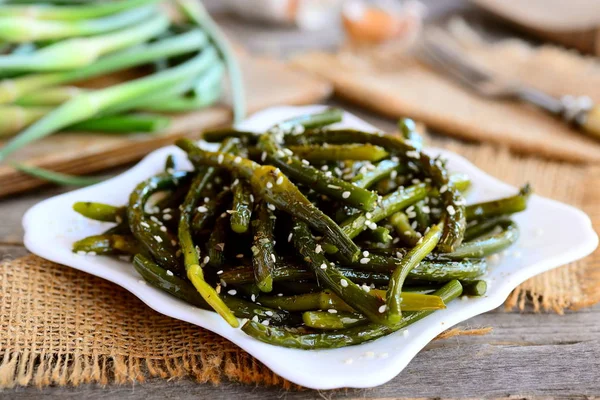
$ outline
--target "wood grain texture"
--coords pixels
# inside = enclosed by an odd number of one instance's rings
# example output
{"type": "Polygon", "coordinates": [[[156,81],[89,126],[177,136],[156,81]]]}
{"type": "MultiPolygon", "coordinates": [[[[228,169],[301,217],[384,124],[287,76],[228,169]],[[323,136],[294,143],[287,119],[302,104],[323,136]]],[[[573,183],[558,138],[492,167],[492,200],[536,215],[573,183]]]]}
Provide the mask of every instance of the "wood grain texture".
{"type": "MultiPolygon", "coordinates": [[[[138,160],[153,150],[171,143],[177,138],[184,136],[197,137],[203,129],[228,123],[231,119],[229,107],[224,105],[217,105],[200,111],[174,116],[171,124],[165,132],[158,134],[107,135],[86,133],[61,133],[53,135],[31,144],[12,156],[11,160],[51,169],[59,172],[81,174],[91,173],[138,160]]],[[[306,73],[293,70],[276,60],[242,55],[240,59],[246,85],[246,98],[249,113],[274,105],[291,105],[308,104],[320,101],[330,93],[331,89],[329,84],[306,73]]],[[[0,167],[0,197],[28,190],[42,185],[43,181],[19,172],[6,164],[0,167]]]]}
{"type": "Polygon", "coordinates": [[[600,394],[600,383],[597,378],[600,367],[600,305],[584,312],[568,313],[563,316],[548,314],[519,314],[496,311],[475,317],[468,322],[467,326],[481,326],[493,322],[494,332],[487,336],[459,337],[433,342],[417,355],[404,372],[390,382],[374,389],[354,390],[285,392],[275,388],[251,387],[230,383],[217,386],[197,384],[189,380],[174,381],[152,380],[139,385],[112,386],[101,388],[95,385],[86,385],[74,388],[20,388],[6,393],[7,398],[75,398],[85,397],[91,399],[125,398],[132,399],[192,398],[231,399],[243,397],[248,400],[271,398],[296,399],[421,398],[503,398],[510,396],[517,398],[587,398],[600,394]],[[561,331],[555,335],[551,332],[559,326],[561,331]]]}

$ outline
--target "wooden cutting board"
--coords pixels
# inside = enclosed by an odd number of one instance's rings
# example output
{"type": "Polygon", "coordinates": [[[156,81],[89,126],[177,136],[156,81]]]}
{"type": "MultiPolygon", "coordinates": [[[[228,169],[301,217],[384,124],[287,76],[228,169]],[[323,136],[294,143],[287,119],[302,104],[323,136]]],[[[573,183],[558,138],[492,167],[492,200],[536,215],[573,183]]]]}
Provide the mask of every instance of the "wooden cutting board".
{"type": "MultiPolygon", "coordinates": [[[[387,116],[397,118],[406,116],[414,118],[441,132],[464,139],[489,142],[504,145],[515,151],[565,161],[587,163],[600,163],[600,141],[588,137],[535,107],[516,102],[487,99],[475,94],[449,78],[438,73],[409,55],[384,61],[356,57],[347,53],[335,54],[316,52],[301,54],[291,61],[294,65],[328,80],[333,84],[337,95],[387,116]]],[[[596,103],[600,103],[600,86],[594,84],[600,81],[600,67],[576,55],[554,48],[534,49],[517,40],[508,40],[495,46],[482,44],[465,50],[480,62],[493,61],[493,72],[509,72],[517,76],[519,80],[557,96],[568,94],[590,96],[596,103]]]]}
{"type": "MultiPolygon", "coordinates": [[[[83,133],[59,133],[29,145],[12,156],[10,160],[46,168],[60,172],[76,174],[86,174],[117,166],[140,159],[152,150],[173,143],[175,139],[184,136],[197,137],[203,129],[231,123],[231,109],[224,103],[200,111],[175,116],[168,130],[159,134],[114,135],[83,133]]],[[[282,105],[300,105],[318,102],[331,94],[331,87],[329,83],[308,73],[292,69],[280,62],[270,59],[240,55],[246,90],[246,99],[249,113],[271,106],[282,105]]],[[[0,166],[0,197],[28,190],[44,184],[44,182],[19,172],[5,164],[0,166]]],[[[0,147],[4,144],[0,140],[0,147]]]]}

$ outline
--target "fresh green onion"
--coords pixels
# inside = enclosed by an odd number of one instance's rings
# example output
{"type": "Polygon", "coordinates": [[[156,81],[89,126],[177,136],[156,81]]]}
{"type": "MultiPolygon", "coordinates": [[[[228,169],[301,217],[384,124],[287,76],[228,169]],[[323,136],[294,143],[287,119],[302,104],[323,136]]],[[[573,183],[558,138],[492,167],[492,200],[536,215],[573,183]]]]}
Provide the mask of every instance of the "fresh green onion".
{"type": "Polygon", "coordinates": [[[57,6],[49,4],[41,4],[19,5],[9,4],[0,6],[0,16],[5,17],[30,16],[34,16],[38,19],[46,19],[51,20],[55,19],[62,20],[74,20],[100,17],[142,6],[158,2],[158,0],[122,0],[70,6],[66,5],[57,6]]]}
{"type": "Polygon", "coordinates": [[[70,131],[88,131],[108,133],[133,133],[137,132],[152,133],[164,130],[169,126],[171,120],[167,117],[154,115],[125,115],[121,116],[105,116],[91,119],[78,123],[67,128],[70,131]]]}
{"type": "Polygon", "coordinates": [[[69,186],[89,186],[106,180],[109,177],[95,177],[75,176],[56,172],[41,168],[23,164],[13,163],[11,165],[16,169],[24,173],[40,179],[46,181],[60,185],[69,186]]]}
{"type": "Polygon", "coordinates": [[[233,106],[234,122],[239,122],[245,118],[246,112],[245,95],[241,70],[233,51],[229,43],[219,28],[210,17],[200,1],[194,0],[178,0],[177,2],[187,17],[205,30],[211,39],[219,49],[227,67],[232,90],[233,106]]]}
{"type": "Polygon", "coordinates": [[[40,139],[66,127],[96,116],[108,108],[156,93],[184,81],[191,79],[206,70],[214,60],[214,49],[208,48],[200,54],[177,66],[152,75],[88,93],[83,93],[68,101],[51,112],[15,137],[0,150],[0,161],[4,159],[10,154],[31,142],[40,139]]]}
{"type": "Polygon", "coordinates": [[[34,16],[10,16],[0,17],[0,40],[16,43],[23,43],[33,41],[62,39],[77,36],[86,36],[102,34],[131,26],[141,22],[148,18],[155,11],[155,7],[144,7],[101,18],[87,20],[65,21],[49,21],[39,20],[34,16]]]}
{"type": "Polygon", "coordinates": [[[57,86],[40,91],[36,93],[31,93],[20,98],[15,101],[14,104],[24,106],[57,106],[85,91],[86,90],[73,86],[57,86]]]}
{"type": "Polygon", "coordinates": [[[0,104],[11,102],[29,93],[37,92],[41,89],[56,85],[79,81],[151,62],[156,59],[176,56],[193,52],[203,48],[207,42],[207,37],[202,31],[195,29],[188,32],[163,39],[154,43],[124,50],[104,57],[92,64],[82,68],[60,72],[29,75],[2,81],[0,85],[0,104]]]}
{"type": "Polygon", "coordinates": [[[50,110],[46,107],[23,107],[14,105],[9,105],[5,106],[0,106],[0,138],[5,137],[12,136],[41,118],[50,110]]]}
{"type": "Polygon", "coordinates": [[[164,15],[156,15],[146,22],[118,31],[86,38],[76,38],[60,41],[33,53],[24,55],[0,55],[0,71],[6,70],[13,71],[42,71],[71,69],[90,65],[103,55],[140,43],[157,36],[168,28],[169,22],[164,15]]]}

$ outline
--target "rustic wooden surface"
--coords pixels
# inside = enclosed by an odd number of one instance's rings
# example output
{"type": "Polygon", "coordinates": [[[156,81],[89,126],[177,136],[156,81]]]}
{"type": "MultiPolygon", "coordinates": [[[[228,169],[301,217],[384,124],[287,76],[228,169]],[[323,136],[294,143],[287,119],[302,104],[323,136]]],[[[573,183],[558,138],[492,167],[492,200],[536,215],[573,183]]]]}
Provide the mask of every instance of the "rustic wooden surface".
{"type": "MultiPolygon", "coordinates": [[[[575,312],[569,310],[563,315],[508,312],[500,309],[472,318],[459,326],[464,327],[493,326],[492,334],[476,337],[456,337],[434,342],[421,351],[401,374],[388,383],[373,389],[361,390],[283,392],[276,388],[253,387],[226,382],[218,386],[207,384],[200,385],[188,380],[178,381],[151,380],[143,384],[101,387],[97,385],[87,385],[76,387],[38,389],[31,387],[0,392],[0,398],[50,398],[54,399],[83,398],[95,399],[124,398],[138,399],[189,398],[210,398],[214,400],[239,398],[252,399],[275,398],[293,399],[380,398],[528,398],[544,399],[553,398],[586,399],[600,397],[600,305],[575,312]]],[[[332,47],[339,41],[339,34],[334,30],[323,33],[312,33],[305,37],[284,28],[268,34],[264,29],[238,23],[235,27],[233,19],[226,19],[223,23],[252,51],[265,54],[288,55],[311,46],[332,47]]],[[[0,200],[0,259],[12,259],[27,253],[22,244],[21,216],[29,207],[39,201],[66,190],[57,188],[0,200]]],[[[393,122],[355,109],[344,104],[346,108],[384,130],[393,128],[393,122]]],[[[450,9],[465,8],[465,4],[458,0],[436,0],[434,13],[442,13],[450,9]]]]}

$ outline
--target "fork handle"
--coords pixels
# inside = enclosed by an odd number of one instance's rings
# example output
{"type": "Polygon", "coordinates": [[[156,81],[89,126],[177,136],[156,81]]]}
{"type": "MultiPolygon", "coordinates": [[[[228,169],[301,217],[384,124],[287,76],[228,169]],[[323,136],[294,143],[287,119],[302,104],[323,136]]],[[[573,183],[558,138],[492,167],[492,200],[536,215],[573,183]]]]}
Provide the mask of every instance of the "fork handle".
{"type": "Polygon", "coordinates": [[[597,139],[600,139],[600,106],[596,105],[586,111],[586,112],[582,118],[580,125],[585,132],[597,139]]]}
{"type": "Polygon", "coordinates": [[[545,110],[550,113],[558,116],[568,123],[576,126],[594,138],[600,139],[600,105],[594,105],[592,100],[587,96],[577,96],[566,95],[559,99],[536,89],[528,87],[522,87],[517,90],[517,96],[522,100],[533,104],[545,110]]]}

